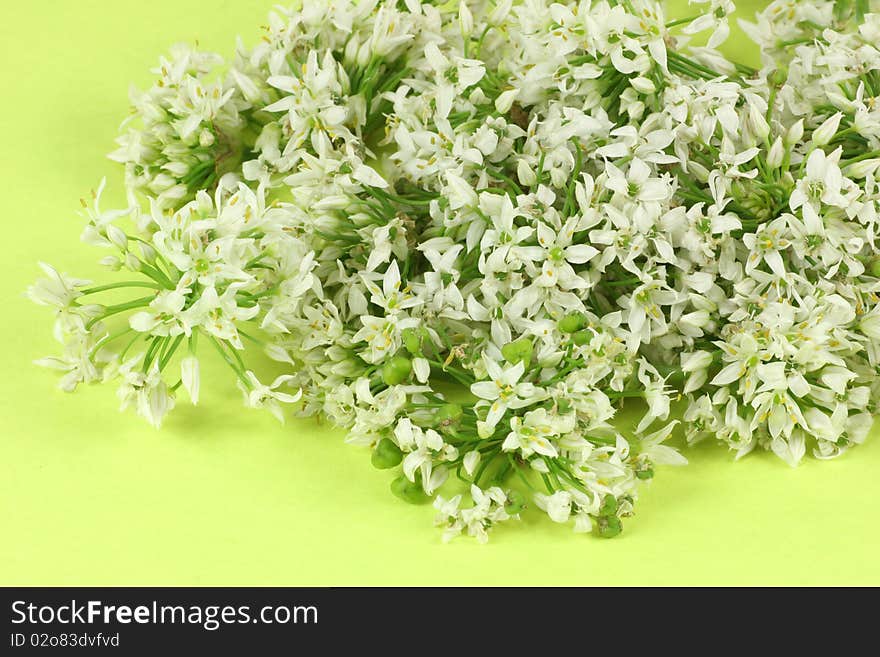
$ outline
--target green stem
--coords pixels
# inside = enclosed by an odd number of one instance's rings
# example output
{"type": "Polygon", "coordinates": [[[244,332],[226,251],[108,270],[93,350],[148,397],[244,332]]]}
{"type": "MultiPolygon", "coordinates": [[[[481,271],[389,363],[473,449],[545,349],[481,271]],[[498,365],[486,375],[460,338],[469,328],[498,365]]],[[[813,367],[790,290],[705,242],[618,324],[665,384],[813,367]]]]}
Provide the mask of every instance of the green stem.
{"type": "Polygon", "coordinates": [[[86,329],[91,329],[94,324],[106,318],[132,309],[146,306],[155,299],[155,296],[147,296],[124,303],[106,307],[103,314],[90,320],[86,325],[86,329]]]}
{"type": "Polygon", "coordinates": [[[161,347],[163,347],[165,342],[168,338],[164,336],[157,336],[152,339],[150,346],[148,348],[144,358],[142,372],[147,373],[153,361],[157,355],[161,347]]]}
{"type": "Polygon", "coordinates": [[[695,70],[712,77],[709,79],[716,79],[720,77],[724,77],[722,74],[708,67],[698,63],[673,51],[668,51],[668,58],[674,60],[683,65],[690,67],[695,70]]]}
{"type": "Polygon", "coordinates": [[[115,333],[111,334],[100,340],[98,342],[92,349],[90,352],[90,356],[95,354],[100,348],[106,344],[115,340],[123,336],[134,330],[130,327],[128,327],[115,333]]]}
{"type": "Polygon", "coordinates": [[[665,27],[668,29],[684,24],[692,22],[701,16],[696,15],[685,18],[677,19],[672,21],[665,24],[665,27]]]}
{"type": "Polygon", "coordinates": [[[644,397],[644,391],[623,391],[621,392],[609,392],[605,395],[610,399],[633,398],[644,397]]]}
{"type": "Polygon", "coordinates": [[[238,328],[238,333],[245,338],[254,343],[260,346],[265,346],[265,342],[254,337],[242,330],[238,328]]]}
{"type": "Polygon", "coordinates": [[[160,290],[164,288],[153,282],[141,281],[127,281],[86,288],[80,291],[82,295],[86,295],[93,294],[109,290],[123,288],[146,288],[160,290]]]}
{"type": "Polygon", "coordinates": [[[845,166],[848,165],[865,160],[875,158],[880,158],[880,151],[874,151],[866,153],[859,156],[848,159],[841,162],[841,165],[845,166]]]}
{"type": "Polygon", "coordinates": [[[170,348],[166,348],[160,356],[159,363],[160,371],[164,369],[179,346],[184,337],[182,334],[177,336],[173,343],[170,344],[170,348]]]}
{"type": "Polygon", "coordinates": [[[626,279],[613,281],[603,281],[604,284],[614,287],[621,286],[633,285],[642,283],[641,279],[637,277],[634,277],[626,279]]]}
{"type": "Polygon", "coordinates": [[[212,343],[215,348],[224,360],[236,374],[239,379],[249,389],[251,388],[251,384],[245,375],[243,369],[240,369],[235,362],[223,348],[215,336],[209,336],[212,343]]]}
{"type": "Polygon", "coordinates": [[[136,333],[133,338],[129,341],[125,347],[119,355],[119,360],[124,362],[125,355],[134,344],[136,342],[144,335],[141,333],[136,333]]]}
{"type": "Polygon", "coordinates": [[[166,274],[159,269],[148,264],[142,260],[138,259],[140,266],[140,271],[144,273],[165,288],[171,290],[175,289],[175,285],[166,274]]]}
{"type": "Polygon", "coordinates": [[[508,459],[514,471],[527,488],[534,492],[537,492],[537,490],[528,480],[523,473],[517,462],[512,454],[508,454],[508,459]]]}

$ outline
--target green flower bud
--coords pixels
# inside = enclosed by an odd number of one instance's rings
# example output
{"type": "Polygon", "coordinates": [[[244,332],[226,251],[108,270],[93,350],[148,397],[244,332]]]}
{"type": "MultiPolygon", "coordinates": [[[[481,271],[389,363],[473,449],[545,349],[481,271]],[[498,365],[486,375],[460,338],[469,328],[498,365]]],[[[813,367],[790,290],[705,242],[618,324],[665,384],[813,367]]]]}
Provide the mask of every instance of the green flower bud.
{"type": "Polygon", "coordinates": [[[654,474],[654,470],[649,466],[645,468],[637,470],[635,474],[638,479],[643,480],[649,480],[653,478],[654,474]]]}
{"type": "Polygon", "coordinates": [[[371,461],[374,467],[378,469],[386,469],[395,467],[401,463],[403,456],[402,452],[394,442],[387,438],[383,438],[378,442],[373,451],[371,457],[371,461]]]}
{"type": "Polygon", "coordinates": [[[522,361],[527,367],[530,363],[533,351],[533,347],[531,341],[526,338],[522,338],[513,342],[506,344],[502,349],[502,354],[507,361],[511,364],[515,364],[522,361]]]}
{"type": "Polygon", "coordinates": [[[788,70],[776,69],[769,75],[768,81],[771,86],[780,87],[786,83],[788,76],[788,70]]]}
{"type": "Polygon", "coordinates": [[[418,355],[421,351],[421,338],[419,332],[415,329],[409,328],[402,331],[402,339],[405,349],[412,355],[418,355]]]}
{"type": "Polygon", "coordinates": [[[587,320],[586,316],[582,313],[578,312],[574,312],[568,314],[558,322],[558,328],[563,333],[570,334],[578,332],[586,326],[587,320]]]}
{"type": "Polygon", "coordinates": [[[880,278],[880,259],[875,259],[871,264],[869,270],[872,276],[880,278]]]}
{"type": "Polygon", "coordinates": [[[600,516],[597,521],[597,527],[599,535],[604,538],[614,538],[622,532],[622,524],[620,519],[616,516],[600,516]]]}
{"type": "Polygon", "coordinates": [[[592,333],[587,330],[580,330],[572,335],[572,340],[576,345],[581,346],[588,344],[592,337],[592,333]]]}
{"type": "Polygon", "coordinates": [[[427,502],[430,498],[424,493],[421,484],[409,481],[403,474],[391,482],[391,491],[395,496],[408,503],[413,504],[421,504],[427,502]]]}
{"type": "Polygon", "coordinates": [[[459,404],[453,403],[447,403],[438,408],[435,413],[435,422],[439,425],[447,425],[457,422],[461,417],[463,413],[463,409],[459,404]]]}
{"type": "Polygon", "coordinates": [[[606,495],[603,500],[602,506],[600,507],[599,514],[602,516],[612,516],[616,513],[618,506],[618,501],[614,496],[610,495],[606,495]]]}
{"type": "Polygon", "coordinates": [[[412,363],[408,358],[401,356],[396,356],[383,365],[381,372],[383,382],[390,386],[401,384],[407,379],[412,370],[412,363]]]}
{"type": "Polygon", "coordinates": [[[512,490],[507,493],[507,502],[504,507],[506,512],[511,516],[516,515],[523,511],[526,507],[526,498],[520,491],[512,490]]]}

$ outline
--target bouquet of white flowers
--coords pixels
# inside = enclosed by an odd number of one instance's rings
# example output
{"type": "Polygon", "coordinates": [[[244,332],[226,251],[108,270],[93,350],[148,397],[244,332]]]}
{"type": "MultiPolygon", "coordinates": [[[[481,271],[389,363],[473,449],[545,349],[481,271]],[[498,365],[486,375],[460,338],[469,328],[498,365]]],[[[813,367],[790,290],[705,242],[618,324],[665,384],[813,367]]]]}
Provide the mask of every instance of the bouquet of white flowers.
{"type": "Polygon", "coordinates": [[[127,275],[106,285],[69,277],[50,267],[29,292],[34,301],[54,307],[62,354],[39,362],[63,371],[62,389],[99,381],[117,383],[121,401],[158,426],[182,394],[198,403],[200,358],[215,352],[227,363],[248,407],[265,407],[282,419],[285,403],[346,428],[351,442],[370,447],[374,466],[399,471],[390,489],[410,503],[433,499],[446,538],[465,532],[480,539],[532,502],[560,524],[573,519],[575,529],[614,537],[656,464],[685,464],[679,452],[664,444],[681,417],[687,444],[715,437],[741,456],[758,447],[796,465],[809,447],[818,458],[833,457],[867,437],[880,393],[880,256],[876,242],[880,200],[880,0],[777,0],[744,29],[762,52],[761,70],[730,61],[715,49],[728,35],[731,0],[698,0],[691,18],[671,21],[653,0],[463,0],[460,4],[385,0],[306,0],[271,15],[260,43],[249,51],[241,44],[227,69],[219,56],[179,46],[159,62],[154,87],[132,95],[133,108],[111,157],[125,166],[128,208],[108,211],[99,208],[100,190],[85,211],[85,241],[108,252],[101,263],[127,275]],[[248,351],[264,349],[284,373],[267,385],[247,365],[248,351]],[[130,292],[130,299],[109,305],[99,300],[109,290],[130,292]],[[619,416],[624,404],[638,415],[630,428],[619,416]]]}

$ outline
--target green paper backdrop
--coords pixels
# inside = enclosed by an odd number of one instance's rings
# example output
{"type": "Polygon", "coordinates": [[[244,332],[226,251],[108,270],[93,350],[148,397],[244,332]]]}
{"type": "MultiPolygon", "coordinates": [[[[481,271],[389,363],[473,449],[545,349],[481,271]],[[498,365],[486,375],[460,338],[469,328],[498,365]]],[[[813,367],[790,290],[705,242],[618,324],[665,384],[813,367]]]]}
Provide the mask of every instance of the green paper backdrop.
{"type": "MultiPolygon", "coordinates": [[[[311,421],[293,420],[281,427],[269,414],[244,409],[226,371],[210,363],[200,408],[181,403],[159,432],[132,414],[119,414],[113,388],[88,387],[71,396],[58,391],[54,374],[31,365],[31,360],[53,352],[50,310],[33,306],[22,294],[45,260],[72,274],[100,277],[97,251],[79,243],[79,200],[108,175],[107,202],[123,202],[121,170],[106,159],[119,122],[126,115],[128,83],[146,85],[158,56],[174,42],[197,39],[202,46],[231,54],[236,34],[253,43],[272,2],[71,0],[5,3],[0,34],[2,94],[0,112],[3,239],[0,407],[0,585],[137,585],[750,584],[880,584],[880,435],[834,462],[807,461],[795,470],[769,454],[754,454],[737,463],[725,449],[708,443],[686,453],[692,464],[682,469],[660,468],[620,538],[609,541],[576,534],[535,514],[495,533],[487,546],[464,538],[444,546],[432,525],[433,509],[403,505],[388,493],[389,474],[371,468],[367,451],[343,444],[343,433],[311,421]]],[[[756,51],[737,34],[726,49],[755,64],[756,51]]],[[[740,2],[743,16],[766,3],[740,2]]],[[[675,14],[682,17],[684,2],[675,2],[675,14]]]]}

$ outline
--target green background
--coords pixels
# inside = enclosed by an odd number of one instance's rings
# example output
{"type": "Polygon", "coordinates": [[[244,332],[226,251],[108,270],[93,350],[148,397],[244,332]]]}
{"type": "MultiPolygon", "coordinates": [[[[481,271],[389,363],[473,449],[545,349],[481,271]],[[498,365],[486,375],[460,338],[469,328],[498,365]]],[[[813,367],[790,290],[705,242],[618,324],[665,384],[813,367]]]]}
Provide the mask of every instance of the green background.
{"type": "MultiPolygon", "coordinates": [[[[31,365],[31,360],[53,352],[50,310],[34,306],[21,293],[38,274],[37,260],[47,261],[72,274],[101,277],[96,261],[102,253],[80,243],[79,200],[108,175],[108,201],[122,202],[121,170],[105,158],[127,106],[128,83],[146,85],[158,56],[176,41],[198,39],[202,46],[231,54],[236,33],[252,44],[272,2],[70,0],[65,2],[5,2],[0,35],[0,130],[4,142],[0,164],[4,234],[1,259],[3,375],[0,384],[0,585],[122,585],[763,584],[879,584],[880,444],[878,437],[831,463],[809,459],[795,470],[769,454],[753,454],[737,464],[723,448],[707,444],[688,452],[689,467],[660,469],[619,539],[607,541],[581,535],[530,512],[521,523],[498,531],[487,546],[463,538],[445,546],[432,525],[433,509],[403,505],[388,493],[389,474],[372,469],[367,451],[343,444],[343,433],[307,420],[293,420],[281,427],[268,413],[244,410],[227,372],[211,365],[199,409],[182,402],[159,432],[132,414],[119,414],[114,389],[97,385],[68,396],[57,389],[54,374],[31,365]]],[[[755,51],[738,41],[727,46],[754,64],[755,51]]],[[[741,16],[765,3],[742,2],[741,16]]]]}

